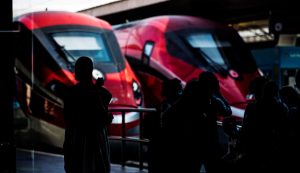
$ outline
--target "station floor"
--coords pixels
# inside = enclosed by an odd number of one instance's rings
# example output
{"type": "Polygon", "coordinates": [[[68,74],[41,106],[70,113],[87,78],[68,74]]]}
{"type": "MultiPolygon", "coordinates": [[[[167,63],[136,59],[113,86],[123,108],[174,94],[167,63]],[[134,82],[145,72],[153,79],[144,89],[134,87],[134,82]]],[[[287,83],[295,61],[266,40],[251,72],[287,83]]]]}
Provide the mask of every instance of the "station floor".
{"type": "MultiPolygon", "coordinates": [[[[64,170],[64,166],[63,155],[49,153],[31,150],[20,149],[16,149],[16,172],[19,173],[65,173],[64,170]]],[[[111,164],[111,173],[148,173],[147,169],[140,170],[139,168],[125,166],[125,167],[120,166],[122,165],[115,164],[111,164]]]]}

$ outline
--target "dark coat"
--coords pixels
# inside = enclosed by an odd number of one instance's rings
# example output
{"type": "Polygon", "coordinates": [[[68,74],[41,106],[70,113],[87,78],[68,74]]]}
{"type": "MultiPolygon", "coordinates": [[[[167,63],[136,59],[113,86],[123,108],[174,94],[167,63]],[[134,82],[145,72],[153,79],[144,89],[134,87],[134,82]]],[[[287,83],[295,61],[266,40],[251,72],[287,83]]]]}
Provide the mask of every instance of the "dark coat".
{"type": "Polygon", "coordinates": [[[67,92],[64,104],[65,136],[64,148],[65,166],[65,171],[68,173],[88,173],[101,172],[106,173],[110,172],[110,167],[109,150],[106,126],[110,123],[107,110],[107,105],[102,102],[106,98],[102,98],[101,92],[99,88],[92,84],[93,83],[84,85],[79,83],[71,88],[67,92]]]}

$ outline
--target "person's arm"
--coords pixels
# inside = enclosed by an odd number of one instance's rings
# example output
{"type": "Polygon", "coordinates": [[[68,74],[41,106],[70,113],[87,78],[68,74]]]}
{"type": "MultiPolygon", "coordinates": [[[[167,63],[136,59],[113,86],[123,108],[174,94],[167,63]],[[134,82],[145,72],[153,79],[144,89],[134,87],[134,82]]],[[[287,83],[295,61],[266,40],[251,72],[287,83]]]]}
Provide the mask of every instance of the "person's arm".
{"type": "Polygon", "coordinates": [[[64,98],[64,106],[63,110],[64,118],[64,123],[66,128],[70,126],[70,117],[72,117],[72,105],[71,100],[72,102],[70,91],[68,91],[67,93],[66,91],[66,96],[64,98]]]}
{"type": "Polygon", "coordinates": [[[214,94],[212,97],[211,102],[212,105],[216,108],[217,114],[221,115],[225,117],[227,116],[231,116],[232,112],[232,111],[228,103],[222,95],[218,94],[214,94]]]}

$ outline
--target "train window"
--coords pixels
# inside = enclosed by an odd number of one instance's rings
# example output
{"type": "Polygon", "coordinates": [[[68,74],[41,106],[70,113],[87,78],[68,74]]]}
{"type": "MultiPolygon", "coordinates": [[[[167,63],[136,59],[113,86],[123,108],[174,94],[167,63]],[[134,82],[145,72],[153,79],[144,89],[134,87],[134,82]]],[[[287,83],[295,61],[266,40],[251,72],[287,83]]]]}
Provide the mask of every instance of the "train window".
{"type": "Polygon", "coordinates": [[[195,33],[187,36],[186,38],[188,42],[193,48],[198,49],[202,55],[204,54],[207,56],[203,56],[208,62],[212,61],[220,65],[225,65],[224,59],[223,58],[218,48],[218,44],[211,33],[195,33]]]}
{"type": "Polygon", "coordinates": [[[179,36],[176,32],[170,31],[172,32],[167,32],[165,35],[166,39],[166,43],[167,49],[170,54],[171,55],[177,58],[184,60],[184,61],[197,67],[203,67],[207,66],[207,62],[201,57],[197,58],[194,57],[194,53],[191,51],[189,47],[183,39],[179,37],[179,36]]]}
{"type": "Polygon", "coordinates": [[[184,30],[172,31],[166,33],[166,41],[168,52],[173,56],[181,59],[197,67],[202,66],[216,70],[221,72],[222,71],[232,69],[238,72],[247,73],[252,72],[256,69],[256,65],[254,60],[249,49],[247,49],[241,38],[238,38],[237,34],[228,30],[212,30],[190,29],[182,29],[184,30]]]}
{"type": "Polygon", "coordinates": [[[103,39],[100,35],[96,33],[78,32],[60,32],[58,33],[53,33],[52,36],[53,38],[56,42],[63,50],[65,52],[68,59],[71,63],[73,63],[81,56],[87,56],[93,58],[94,62],[96,63],[98,62],[107,63],[112,61],[111,57],[109,53],[106,45],[103,39]]]}

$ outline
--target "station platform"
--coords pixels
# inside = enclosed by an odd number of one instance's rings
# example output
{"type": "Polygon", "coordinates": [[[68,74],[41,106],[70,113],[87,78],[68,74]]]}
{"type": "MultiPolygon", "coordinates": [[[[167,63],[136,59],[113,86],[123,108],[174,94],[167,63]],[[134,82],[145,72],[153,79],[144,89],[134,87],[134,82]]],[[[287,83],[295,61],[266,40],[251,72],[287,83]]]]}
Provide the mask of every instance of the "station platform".
{"type": "MultiPolygon", "coordinates": [[[[17,148],[16,153],[16,172],[19,173],[65,173],[64,168],[64,160],[63,155],[44,152],[32,150],[22,149],[17,148]]],[[[123,167],[121,165],[115,164],[111,164],[111,173],[148,173],[147,169],[140,170],[139,168],[131,167],[127,166],[123,167]]]]}

